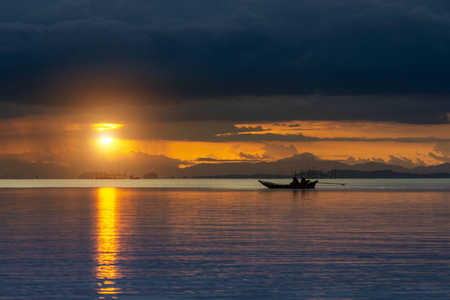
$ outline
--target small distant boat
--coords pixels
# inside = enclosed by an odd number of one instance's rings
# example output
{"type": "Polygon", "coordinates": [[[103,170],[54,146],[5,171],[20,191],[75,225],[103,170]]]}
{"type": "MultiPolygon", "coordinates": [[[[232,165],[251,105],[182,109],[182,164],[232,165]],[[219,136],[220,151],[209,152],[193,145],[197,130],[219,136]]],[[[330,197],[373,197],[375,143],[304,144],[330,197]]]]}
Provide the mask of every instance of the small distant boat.
{"type": "Polygon", "coordinates": [[[303,182],[287,184],[279,184],[261,180],[258,180],[260,183],[270,189],[314,189],[316,184],[317,184],[318,180],[312,181],[306,180],[308,181],[303,182]]]}

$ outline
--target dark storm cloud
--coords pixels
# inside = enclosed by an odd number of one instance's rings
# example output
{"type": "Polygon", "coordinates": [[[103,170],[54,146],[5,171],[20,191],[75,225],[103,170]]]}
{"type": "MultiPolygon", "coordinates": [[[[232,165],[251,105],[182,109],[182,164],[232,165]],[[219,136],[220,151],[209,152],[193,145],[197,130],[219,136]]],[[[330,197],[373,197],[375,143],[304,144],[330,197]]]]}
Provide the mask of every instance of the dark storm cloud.
{"type": "MultiPolygon", "coordinates": [[[[287,110],[283,97],[293,97],[295,106],[304,106],[311,119],[352,119],[387,120],[416,123],[447,123],[446,112],[450,111],[448,97],[450,91],[450,4],[446,1],[402,1],[398,0],[334,1],[307,0],[223,1],[197,0],[193,1],[45,0],[3,0],[0,4],[0,84],[2,102],[42,103],[48,105],[77,105],[64,94],[70,89],[88,95],[91,90],[100,89],[124,92],[139,91],[138,99],[149,102],[207,99],[211,102],[227,102],[231,99],[254,99],[252,106],[257,106],[260,97],[281,97],[276,108],[258,108],[250,115],[240,115],[237,107],[229,114],[219,113],[219,119],[284,119],[271,116],[272,113],[284,115],[289,119],[297,119],[291,109],[287,115],[276,110],[287,110]],[[348,97],[339,103],[332,97],[348,97]],[[303,95],[318,95],[304,99],[303,95]]],[[[204,108],[214,110],[217,104],[212,103],[204,108]]]]}
{"type": "MultiPolygon", "coordinates": [[[[154,113],[154,118],[163,121],[173,121],[182,120],[186,121],[207,120],[213,120],[230,121],[238,123],[247,123],[276,122],[298,120],[360,120],[383,121],[396,121],[406,123],[445,123],[448,118],[446,113],[450,110],[448,98],[433,96],[406,96],[356,95],[348,96],[318,95],[300,95],[298,96],[280,96],[266,97],[262,96],[226,98],[216,102],[212,99],[196,100],[194,105],[188,101],[156,106],[147,109],[154,113]]],[[[137,114],[147,113],[142,108],[137,114]]]]}

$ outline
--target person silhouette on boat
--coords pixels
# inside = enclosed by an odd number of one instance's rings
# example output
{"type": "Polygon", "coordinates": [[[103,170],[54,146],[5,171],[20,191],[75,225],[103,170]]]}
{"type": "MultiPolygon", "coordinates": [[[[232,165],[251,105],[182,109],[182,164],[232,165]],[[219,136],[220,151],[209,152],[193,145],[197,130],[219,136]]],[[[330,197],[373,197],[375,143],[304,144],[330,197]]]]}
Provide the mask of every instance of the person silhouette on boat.
{"type": "Polygon", "coordinates": [[[305,179],[305,178],[302,177],[301,180],[300,184],[299,182],[300,188],[306,188],[308,185],[310,181],[305,179]]]}
{"type": "Polygon", "coordinates": [[[300,186],[300,183],[297,177],[295,176],[294,176],[292,181],[290,185],[292,186],[290,187],[297,188],[300,186]]]}

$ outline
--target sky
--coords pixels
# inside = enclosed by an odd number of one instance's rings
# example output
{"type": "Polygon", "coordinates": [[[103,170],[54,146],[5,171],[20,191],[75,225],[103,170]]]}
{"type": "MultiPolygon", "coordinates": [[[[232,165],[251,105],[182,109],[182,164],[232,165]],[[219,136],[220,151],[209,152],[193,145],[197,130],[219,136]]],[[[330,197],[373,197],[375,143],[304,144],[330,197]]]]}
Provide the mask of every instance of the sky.
{"type": "Polygon", "coordinates": [[[359,0],[326,1],[318,0],[219,0],[163,1],[129,0],[1,0],[0,6],[0,176],[20,173],[31,166],[46,176],[77,176],[82,172],[116,167],[140,174],[154,171],[167,176],[179,169],[202,163],[251,162],[274,161],[309,152],[318,159],[334,160],[352,164],[374,161],[411,168],[423,165],[436,165],[450,162],[450,2],[443,0],[359,0]]]}

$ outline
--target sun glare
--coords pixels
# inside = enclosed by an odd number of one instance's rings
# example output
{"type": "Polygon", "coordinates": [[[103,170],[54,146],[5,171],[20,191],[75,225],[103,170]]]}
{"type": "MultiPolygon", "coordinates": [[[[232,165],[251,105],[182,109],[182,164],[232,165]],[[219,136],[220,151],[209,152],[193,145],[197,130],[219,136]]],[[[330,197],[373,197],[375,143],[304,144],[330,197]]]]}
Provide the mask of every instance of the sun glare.
{"type": "Polygon", "coordinates": [[[109,137],[102,137],[104,138],[100,138],[101,143],[105,145],[111,144],[114,140],[113,138],[109,137]]]}
{"type": "Polygon", "coordinates": [[[111,132],[123,126],[123,124],[103,123],[98,123],[94,124],[91,124],[91,128],[97,131],[101,132],[94,140],[99,151],[111,153],[113,151],[117,150],[118,141],[113,136],[115,135],[111,132]]]}
{"type": "Polygon", "coordinates": [[[100,131],[105,131],[114,130],[119,128],[123,126],[123,124],[119,124],[103,123],[96,123],[98,124],[93,124],[91,125],[93,129],[100,131]]]}

